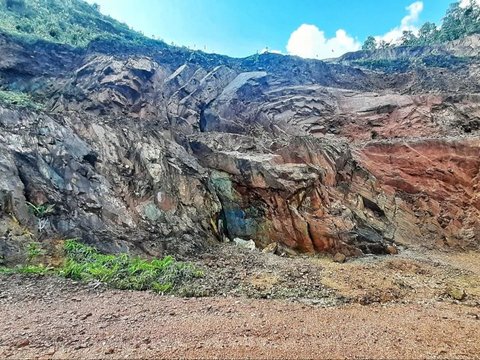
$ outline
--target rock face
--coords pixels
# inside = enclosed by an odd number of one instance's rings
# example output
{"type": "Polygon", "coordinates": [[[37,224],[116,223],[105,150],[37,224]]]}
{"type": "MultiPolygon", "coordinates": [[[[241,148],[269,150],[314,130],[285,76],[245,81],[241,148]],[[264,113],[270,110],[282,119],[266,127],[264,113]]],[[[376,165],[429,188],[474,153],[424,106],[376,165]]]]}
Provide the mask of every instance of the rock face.
{"type": "Polygon", "coordinates": [[[462,52],[462,63],[447,67],[432,63],[413,64],[399,72],[371,70],[353,61],[366,55],[350,55],[331,63],[266,54],[243,59],[234,59],[166,47],[152,51],[134,48],[117,50],[99,42],[82,51],[59,45],[39,43],[27,45],[2,35],[0,39],[0,88],[5,90],[27,92],[44,104],[44,110],[31,110],[0,104],[0,253],[5,261],[19,261],[24,246],[33,239],[47,240],[78,237],[107,251],[128,251],[152,255],[193,253],[222,240],[253,239],[259,249],[275,242],[299,252],[328,252],[353,256],[365,253],[389,253],[393,242],[467,248],[480,244],[480,159],[480,73],[478,59],[468,52],[468,44],[454,43],[447,49],[462,52]]]}
{"type": "Polygon", "coordinates": [[[383,191],[397,194],[397,207],[396,219],[399,224],[397,237],[405,242],[414,242],[421,238],[423,243],[433,245],[459,245],[463,247],[473,244],[478,244],[480,233],[480,171],[480,137],[468,139],[424,139],[410,142],[374,143],[365,145],[359,152],[360,162],[381,182],[383,191]]]}

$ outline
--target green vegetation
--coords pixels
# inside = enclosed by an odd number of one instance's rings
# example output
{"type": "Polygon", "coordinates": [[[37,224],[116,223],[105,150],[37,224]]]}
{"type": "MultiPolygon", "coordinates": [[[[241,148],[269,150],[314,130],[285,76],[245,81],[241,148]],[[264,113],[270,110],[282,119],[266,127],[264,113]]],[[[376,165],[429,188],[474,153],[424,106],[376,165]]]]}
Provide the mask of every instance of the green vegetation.
{"type": "Polygon", "coordinates": [[[31,263],[40,256],[45,255],[45,250],[43,249],[42,248],[40,243],[36,242],[32,242],[27,245],[27,254],[28,262],[31,263]]]}
{"type": "Polygon", "coordinates": [[[33,41],[40,39],[52,42],[68,44],[77,47],[85,47],[93,40],[105,38],[125,42],[137,42],[154,41],[141,34],[132,30],[128,26],[100,13],[98,4],[91,5],[81,0],[0,0],[0,32],[20,36],[33,41]]]}
{"type": "Polygon", "coordinates": [[[373,36],[369,36],[364,43],[362,47],[362,50],[373,50],[377,48],[376,40],[373,36]]]}
{"type": "Polygon", "coordinates": [[[54,212],[54,205],[48,204],[36,205],[32,203],[28,202],[27,203],[27,204],[35,216],[41,218],[45,217],[49,215],[54,212]]]}
{"type": "Polygon", "coordinates": [[[102,254],[92,247],[79,243],[75,238],[64,241],[65,263],[60,268],[54,268],[40,264],[34,264],[40,256],[46,255],[40,243],[30,243],[27,247],[28,264],[16,266],[12,268],[0,267],[0,274],[11,274],[15,273],[37,275],[59,275],[76,280],[87,281],[97,280],[118,289],[127,290],[151,290],[161,293],[166,293],[177,290],[181,293],[188,293],[187,289],[181,287],[187,281],[203,276],[202,272],[197,269],[190,263],[178,262],[171,256],[167,256],[162,259],[154,259],[149,261],[136,257],[131,257],[126,254],[112,255],[102,254]]]}
{"type": "Polygon", "coordinates": [[[68,278],[79,280],[98,280],[119,289],[144,290],[150,289],[158,292],[165,293],[170,291],[177,287],[186,280],[201,276],[202,274],[191,265],[187,263],[177,262],[170,256],[161,259],[156,259],[149,261],[138,258],[131,257],[125,254],[115,255],[103,255],[93,248],[80,243],[74,240],[67,240],[65,243],[65,248],[67,260],[59,273],[68,278]]]}
{"type": "Polygon", "coordinates": [[[422,59],[423,64],[428,67],[435,67],[452,69],[463,65],[469,62],[467,58],[453,56],[443,55],[431,55],[422,59]]]}
{"type": "Polygon", "coordinates": [[[421,64],[427,67],[433,67],[453,69],[460,67],[469,62],[468,58],[458,57],[450,55],[430,55],[420,59],[412,60],[406,58],[392,59],[376,59],[356,60],[352,62],[352,64],[374,70],[378,70],[386,72],[406,72],[413,63],[421,64]]]}
{"type": "Polygon", "coordinates": [[[12,274],[17,273],[21,274],[38,275],[43,275],[56,273],[55,272],[54,268],[47,266],[38,263],[38,259],[46,254],[46,251],[42,248],[41,243],[37,242],[30,242],[27,246],[26,250],[27,254],[27,264],[18,265],[12,268],[4,267],[0,267],[0,274],[12,274]]]}
{"type": "MultiPolygon", "coordinates": [[[[0,90],[0,103],[7,105],[13,105],[21,108],[25,108],[37,110],[44,108],[42,105],[34,101],[30,95],[26,93],[14,91],[10,91],[0,90]]],[[[1,18],[1,13],[0,16],[1,18]]]]}
{"type": "Polygon", "coordinates": [[[371,50],[384,48],[401,45],[404,46],[418,46],[430,44],[438,44],[462,38],[474,34],[480,34],[480,6],[473,0],[471,0],[467,6],[461,7],[460,2],[456,2],[450,5],[440,27],[437,27],[434,23],[428,22],[423,25],[415,35],[412,31],[404,31],[399,44],[388,44],[384,42],[377,43],[374,37],[370,36],[367,38],[362,48],[364,50],[371,50]]]}
{"type": "Polygon", "coordinates": [[[18,266],[12,268],[4,267],[0,267],[0,274],[7,275],[18,273],[18,274],[37,275],[41,275],[54,274],[55,272],[53,268],[41,264],[39,265],[16,265],[18,266]]]}

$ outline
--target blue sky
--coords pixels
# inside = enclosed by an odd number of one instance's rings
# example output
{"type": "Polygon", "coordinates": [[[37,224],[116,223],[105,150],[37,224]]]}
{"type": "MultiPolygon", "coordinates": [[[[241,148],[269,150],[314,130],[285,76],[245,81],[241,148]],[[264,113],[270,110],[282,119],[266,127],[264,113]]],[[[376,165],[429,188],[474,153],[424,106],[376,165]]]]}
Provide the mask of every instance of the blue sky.
{"type": "Polygon", "coordinates": [[[431,21],[438,24],[452,0],[319,0],[87,0],[99,4],[101,11],[125,23],[148,36],[154,36],[170,43],[237,57],[248,56],[264,49],[313,58],[325,58],[338,56],[347,51],[356,50],[369,34],[393,42],[404,29],[416,30],[424,21],[431,21]]]}

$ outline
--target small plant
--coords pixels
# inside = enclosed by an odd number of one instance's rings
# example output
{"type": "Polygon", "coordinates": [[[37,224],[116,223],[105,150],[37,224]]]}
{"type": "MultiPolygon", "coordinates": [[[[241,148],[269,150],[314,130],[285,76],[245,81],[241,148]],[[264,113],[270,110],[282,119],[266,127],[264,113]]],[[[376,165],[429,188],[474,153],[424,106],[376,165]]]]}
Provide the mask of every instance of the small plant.
{"type": "Polygon", "coordinates": [[[40,256],[46,255],[45,254],[45,250],[43,250],[40,243],[36,242],[30,242],[27,246],[27,254],[28,262],[30,263],[32,262],[40,256]]]}
{"type": "Polygon", "coordinates": [[[35,216],[39,218],[43,218],[53,213],[55,208],[55,206],[50,204],[46,204],[36,205],[30,202],[27,202],[27,204],[32,211],[35,216]]]}

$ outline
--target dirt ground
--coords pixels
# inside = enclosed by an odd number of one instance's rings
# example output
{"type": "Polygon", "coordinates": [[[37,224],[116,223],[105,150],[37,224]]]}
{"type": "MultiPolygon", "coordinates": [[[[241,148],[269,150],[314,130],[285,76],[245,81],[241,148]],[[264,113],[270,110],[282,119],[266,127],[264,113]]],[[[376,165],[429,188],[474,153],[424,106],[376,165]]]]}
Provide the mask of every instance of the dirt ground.
{"type": "Polygon", "coordinates": [[[452,300],[451,293],[462,293],[462,302],[474,306],[480,304],[480,252],[451,252],[409,248],[394,256],[375,256],[369,255],[340,263],[333,262],[330,256],[308,256],[288,258],[239,248],[228,245],[223,245],[214,251],[205,253],[196,259],[190,259],[204,270],[205,276],[189,286],[187,292],[188,296],[246,296],[250,298],[287,299],[315,305],[331,306],[352,303],[366,304],[395,302],[436,301],[452,300]]]}
{"type": "Polygon", "coordinates": [[[452,253],[406,249],[396,256],[366,257],[339,264],[326,257],[287,258],[225,246],[203,255],[196,261],[204,270],[206,276],[187,288],[185,297],[162,296],[149,292],[120,291],[109,289],[98,283],[82,284],[55,277],[30,277],[15,275],[0,276],[0,358],[275,358],[447,358],[480,358],[480,254],[476,252],[452,253]]]}

